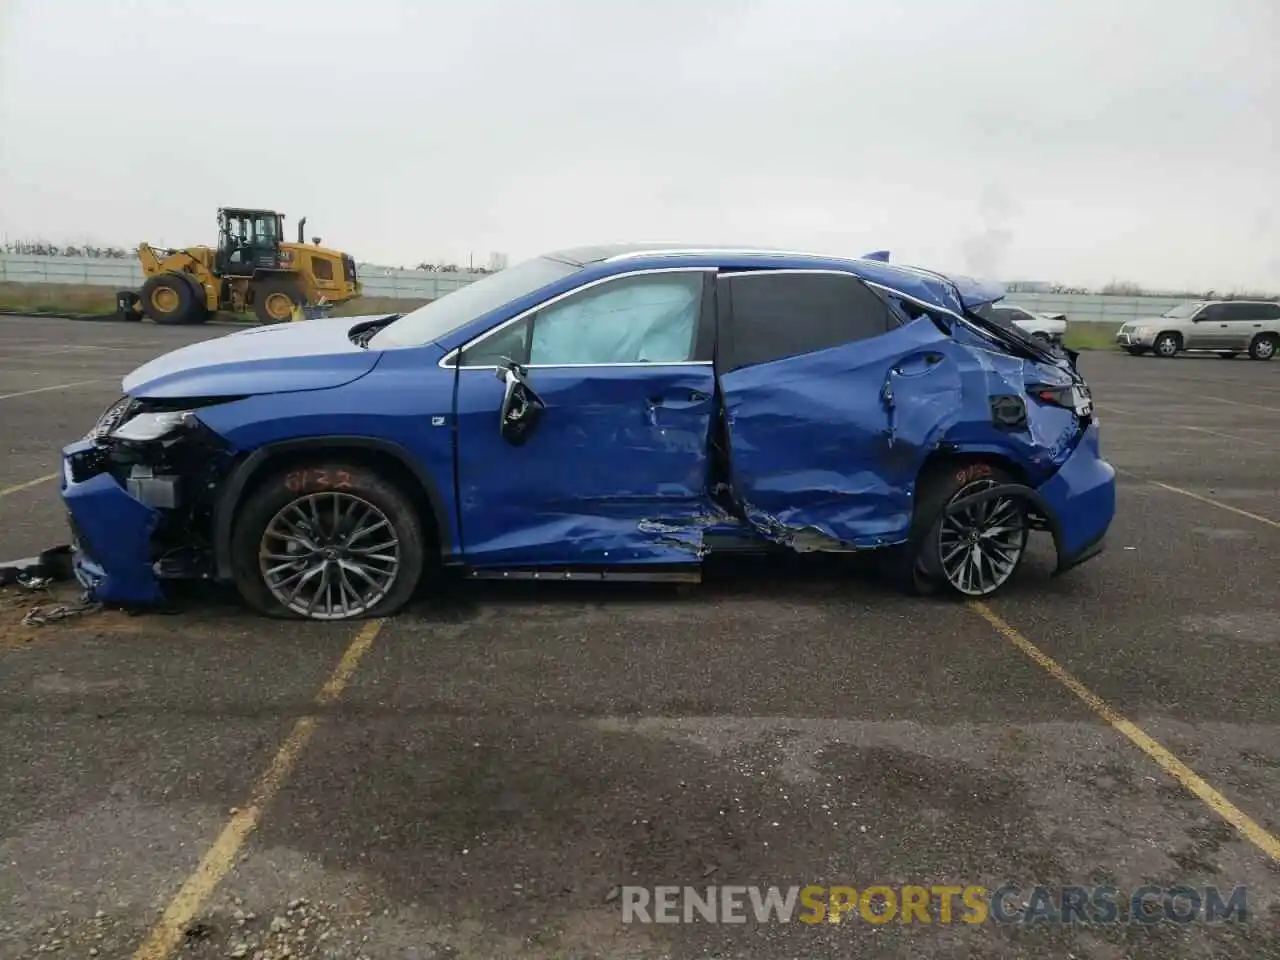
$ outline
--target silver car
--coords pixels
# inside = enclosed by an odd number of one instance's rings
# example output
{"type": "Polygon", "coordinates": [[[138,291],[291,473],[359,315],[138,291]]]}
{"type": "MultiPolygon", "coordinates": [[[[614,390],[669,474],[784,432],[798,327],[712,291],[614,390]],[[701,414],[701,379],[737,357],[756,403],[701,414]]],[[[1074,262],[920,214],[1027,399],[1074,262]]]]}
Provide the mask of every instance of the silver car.
{"type": "Polygon", "coordinates": [[[1115,342],[1135,356],[1149,352],[1168,359],[1183,351],[1213,352],[1229,359],[1245,352],[1254,360],[1271,360],[1280,346],[1280,302],[1246,300],[1213,301],[1187,301],[1156,317],[1142,318],[1124,323],[1116,333],[1115,342]]]}

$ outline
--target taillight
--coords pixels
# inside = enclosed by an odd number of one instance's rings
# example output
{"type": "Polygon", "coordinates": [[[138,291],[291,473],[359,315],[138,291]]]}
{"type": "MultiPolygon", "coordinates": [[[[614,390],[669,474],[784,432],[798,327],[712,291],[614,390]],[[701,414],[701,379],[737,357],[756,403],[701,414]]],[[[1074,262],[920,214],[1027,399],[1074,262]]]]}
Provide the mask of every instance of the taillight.
{"type": "Polygon", "coordinates": [[[1041,403],[1058,406],[1071,411],[1081,417],[1092,416],[1092,400],[1087,386],[1080,384],[1066,386],[1037,384],[1028,387],[1028,394],[1041,403]]]}

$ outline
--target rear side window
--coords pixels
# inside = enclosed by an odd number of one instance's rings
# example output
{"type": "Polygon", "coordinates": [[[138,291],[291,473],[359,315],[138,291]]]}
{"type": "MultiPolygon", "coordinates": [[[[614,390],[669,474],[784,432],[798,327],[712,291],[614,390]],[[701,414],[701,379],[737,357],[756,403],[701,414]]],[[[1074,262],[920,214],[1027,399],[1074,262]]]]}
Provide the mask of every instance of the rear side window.
{"type": "Polygon", "coordinates": [[[1225,315],[1223,319],[1231,321],[1257,321],[1280,318],[1280,304],[1246,303],[1231,303],[1224,305],[1225,315]]]}
{"type": "Polygon", "coordinates": [[[728,337],[722,340],[721,367],[726,371],[827,349],[881,335],[896,325],[887,305],[855,276],[828,273],[757,273],[729,277],[726,284],[732,309],[732,325],[728,337]]]}

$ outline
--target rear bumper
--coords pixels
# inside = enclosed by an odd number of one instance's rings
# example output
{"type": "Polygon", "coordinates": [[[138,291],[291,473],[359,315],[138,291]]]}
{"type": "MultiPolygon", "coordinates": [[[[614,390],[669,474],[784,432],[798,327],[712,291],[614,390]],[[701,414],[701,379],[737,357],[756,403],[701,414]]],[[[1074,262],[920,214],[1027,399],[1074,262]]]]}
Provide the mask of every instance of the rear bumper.
{"type": "Polygon", "coordinates": [[[94,452],[94,444],[88,440],[64,447],[60,495],[67,510],[73,549],[73,567],[76,578],[92,600],[105,603],[148,604],[164,600],[160,584],[153,572],[151,539],[160,519],[159,512],[134,497],[107,472],[87,473],[86,467],[94,452]]]}
{"type": "Polygon", "coordinates": [[[1101,456],[1099,426],[1096,420],[1090,424],[1078,445],[1059,471],[1036,490],[1053,534],[1057,553],[1057,575],[1102,553],[1106,536],[1116,511],[1116,470],[1101,456]]]}

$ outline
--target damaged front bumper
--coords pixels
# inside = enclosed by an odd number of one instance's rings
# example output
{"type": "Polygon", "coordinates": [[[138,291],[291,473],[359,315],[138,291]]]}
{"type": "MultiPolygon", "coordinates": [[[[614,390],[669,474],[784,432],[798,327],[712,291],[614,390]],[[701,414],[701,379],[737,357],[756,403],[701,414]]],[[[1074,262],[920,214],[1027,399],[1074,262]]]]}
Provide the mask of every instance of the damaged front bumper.
{"type": "Polygon", "coordinates": [[[104,451],[91,440],[84,440],[63,448],[61,495],[68,514],[73,553],[73,570],[75,577],[92,601],[117,604],[149,604],[163,601],[163,592],[153,569],[152,538],[160,522],[160,511],[132,495],[103,465],[104,451]]]}

